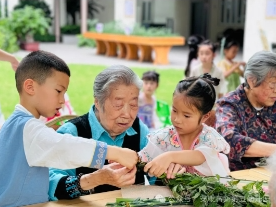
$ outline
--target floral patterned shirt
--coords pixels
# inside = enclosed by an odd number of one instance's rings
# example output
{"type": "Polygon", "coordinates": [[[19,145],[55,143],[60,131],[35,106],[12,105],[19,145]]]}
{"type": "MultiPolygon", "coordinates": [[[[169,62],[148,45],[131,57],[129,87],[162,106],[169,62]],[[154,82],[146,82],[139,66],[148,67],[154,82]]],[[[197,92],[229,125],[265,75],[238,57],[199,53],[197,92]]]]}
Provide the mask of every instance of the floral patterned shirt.
{"type": "MultiPolygon", "coordinates": [[[[230,149],[229,145],[221,135],[213,128],[203,124],[203,129],[201,133],[195,138],[192,144],[189,148],[191,150],[198,150],[202,152],[206,159],[206,162],[198,166],[185,166],[186,172],[195,173],[202,175],[213,175],[218,174],[222,176],[225,176],[229,170],[228,167],[228,161],[224,164],[219,155],[219,151],[220,152],[228,153],[230,149]]],[[[162,129],[154,131],[148,135],[148,144],[139,153],[140,158],[141,156],[141,161],[145,162],[149,162],[159,155],[165,152],[172,151],[179,151],[183,150],[183,147],[177,132],[173,126],[169,126],[162,129]]]]}
{"type": "Polygon", "coordinates": [[[270,107],[265,107],[260,110],[255,109],[250,103],[246,95],[244,88],[244,84],[241,84],[235,91],[231,92],[217,102],[216,117],[216,128],[219,133],[227,140],[230,145],[231,149],[229,155],[230,167],[230,171],[252,168],[256,167],[255,162],[259,161],[259,158],[253,157],[243,157],[246,151],[254,141],[258,140],[263,142],[272,143],[276,143],[276,104],[270,107]]]}

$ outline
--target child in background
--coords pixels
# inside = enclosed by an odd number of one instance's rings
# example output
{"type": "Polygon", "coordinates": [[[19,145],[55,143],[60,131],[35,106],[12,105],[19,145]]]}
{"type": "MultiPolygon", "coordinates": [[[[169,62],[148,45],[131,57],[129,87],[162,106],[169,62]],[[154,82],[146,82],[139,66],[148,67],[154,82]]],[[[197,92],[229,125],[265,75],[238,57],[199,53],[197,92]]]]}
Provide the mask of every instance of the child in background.
{"type": "Polygon", "coordinates": [[[154,95],[155,92],[158,87],[159,81],[159,75],[157,72],[153,71],[148,71],[144,73],[143,74],[142,78],[143,82],[143,89],[141,92],[140,91],[138,104],[139,108],[138,112],[138,116],[149,129],[154,129],[159,128],[160,122],[159,124],[158,118],[156,112],[156,99],[154,95]]]}
{"type": "Polygon", "coordinates": [[[70,71],[65,62],[56,56],[48,52],[42,51],[37,51],[29,54],[22,60],[16,71],[15,78],[21,104],[17,104],[13,113],[6,121],[0,131],[0,170],[1,174],[0,179],[0,205],[8,207],[29,205],[48,201],[49,179],[49,167],[64,169],[70,169],[79,167],[102,168],[106,159],[114,160],[130,169],[134,169],[138,159],[136,152],[125,148],[121,148],[110,146],[103,142],[96,141],[92,139],[86,139],[67,134],[59,134],[52,129],[47,127],[42,121],[38,119],[40,116],[51,117],[58,112],[64,102],[64,96],[69,84],[70,71]]]}
{"type": "Polygon", "coordinates": [[[200,63],[200,61],[198,59],[198,46],[204,39],[204,37],[200,35],[192,35],[192,36],[188,38],[188,42],[187,43],[189,47],[189,53],[187,63],[187,65],[184,72],[185,77],[189,77],[191,69],[199,65],[200,63]]]}
{"type": "Polygon", "coordinates": [[[223,49],[224,58],[218,63],[218,67],[224,72],[224,76],[227,82],[227,92],[229,92],[235,90],[240,84],[240,77],[243,77],[243,72],[240,68],[240,66],[245,66],[245,62],[237,62],[233,61],[237,54],[239,49],[239,45],[237,41],[232,40],[225,42],[226,41],[225,37],[222,41],[221,49],[222,47],[223,49]]]}
{"type": "Polygon", "coordinates": [[[215,57],[216,46],[211,42],[208,40],[206,40],[199,44],[198,53],[198,58],[200,59],[201,63],[198,67],[196,67],[191,70],[190,77],[195,76],[199,76],[205,73],[208,73],[213,77],[220,79],[220,83],[219,86],[215,86],[216,94],[216,100],[222,97],[226,92],[226,85],[224,76],[223,71],[216,67],[213,61],[215,57]]]}
{"type": "Polygon", "coordinates": [[[208,74],[205,74],[199,77],[193,77],[180,81],[177,85],[173,95],[173,102],[171,116],[171,120],[173,125],[156,131],[148,135],[149,142],[145,148],[139,152],[142,162],[148,162],[143,170],[157,177],[166,172],[170,164],[173,163],[179,164],[186,168],[186,172],[195,173],[206,176],[218,175],[223,176],[227,176],[229,172],[227,156],[219,152],[229,153],[230,147],[223,137],[213,128],[206,125],[204,123],[209,117],[215,102],[216,96],[214,86],[219,85],[219,79],[213,78],[208,74]]]}

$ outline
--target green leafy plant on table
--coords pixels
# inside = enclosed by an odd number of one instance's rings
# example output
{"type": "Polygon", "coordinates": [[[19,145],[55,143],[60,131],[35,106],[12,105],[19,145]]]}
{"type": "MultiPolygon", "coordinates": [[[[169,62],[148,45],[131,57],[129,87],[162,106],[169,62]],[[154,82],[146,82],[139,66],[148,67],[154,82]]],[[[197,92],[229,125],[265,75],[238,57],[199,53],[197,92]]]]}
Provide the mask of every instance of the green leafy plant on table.
{"type": "MultiPolygon", "coordinates": [[[[160,178],[164,184],[170,188],[174,196],[171,198],[167,197],[161,203],[160,199],[126,199],[122,198],[116,200],[116,203],[107,203],[108,207],[129,206],[135,207],[140,206],[157,206],[180,205],[188,204],[193,205],[196,207],[270,207],[270,200],[263,190],[262,187],[265,182],[261,181],[253,181],[248,183],[241,188],[237,186],[242,180],[229,178],[222,178],[219,176],[211,176],[203,177],[195,174],[186,173],[179,175],[177,175],[175,179],[167,179],[164,173],[160,178]],[[219,181],[222,179],[228,179],[226,185],[219,181]]],[[[138,162],[137,168],[141,170],[145,165],[145,163],[138,162]]]]}

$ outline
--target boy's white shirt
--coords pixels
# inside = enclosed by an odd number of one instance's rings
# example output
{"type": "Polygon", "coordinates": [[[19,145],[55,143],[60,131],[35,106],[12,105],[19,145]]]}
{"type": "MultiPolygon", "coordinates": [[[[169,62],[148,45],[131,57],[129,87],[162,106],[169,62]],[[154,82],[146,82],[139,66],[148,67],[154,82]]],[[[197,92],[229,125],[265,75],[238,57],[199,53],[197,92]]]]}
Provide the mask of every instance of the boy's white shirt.
{"type": "MultiPolygon", "coordinates": [[[[32,118],[26,122],[23,131],[23,139],[24,149],[27,161],[30,167],[31,166],[50,167],[62,169],[71,169],[76,168],[81,166],[85,166],[89,167],[92,162],[96,146],[95,140],[91,139],[86,139],[75,137],[70,134],[61,134],[57,133],[54,129],[47,127],[44,122],[36,118],[32,118]]],[[[27,114],[32,115],[28,110],[18,103],[15,108],[27,114]]]]}

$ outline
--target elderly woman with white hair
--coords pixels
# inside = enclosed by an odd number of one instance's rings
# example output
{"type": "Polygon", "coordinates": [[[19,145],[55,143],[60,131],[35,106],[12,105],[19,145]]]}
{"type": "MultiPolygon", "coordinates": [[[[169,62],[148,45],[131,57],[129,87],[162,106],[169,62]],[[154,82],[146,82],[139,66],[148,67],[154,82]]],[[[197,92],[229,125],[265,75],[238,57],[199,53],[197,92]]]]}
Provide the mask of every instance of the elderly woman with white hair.
{"type": "MultiPolygon", "coordinates": [[[[138,152],[147,145],[147,135],[149,131],[146,125],[142,123],[137,116],[138,110],[138,99],[139,91],[142,86],[142,81],[132,70],[124,66],[119,65],[109,67],[98,74],[95,80],[93,88],[94,92],[94,103],[91,107],[88,113],[69,121],[58,129],[58,133],[66,133],[90,139],[91,138],[104,142],[108,144],[131,149],[138,152]]],[[[49,196],[51,200],[70,199],[89,194],[109,191],[117,189],[120,187],[135,184],[140,184],[144,183],[144,172],[137,172],[136,168],[132,169],[128,169],[116,163],[106,164],[103,169],[99,170],[88,168],[81,168],[66,170],[54,169],[50,169],[50,183],[49,196]]],[[[74,146],[72,146],[72,156],[74,156],[74,146]]]]}
{"type": "Polygon", "coordinates": [[[229,155],[230,168],[232,171],[252,168],[256,167],[255,163],[258,162],[261,157],[269,157],[276,149],[276,94],[276,54],[268,51],[262,51],[255,54],[249,59],[244,72],[245,83],[241,84],[236,90],[229,93],[217,102],[216,117],[216,130],[229,142],[231,149],[229,155]]]}

